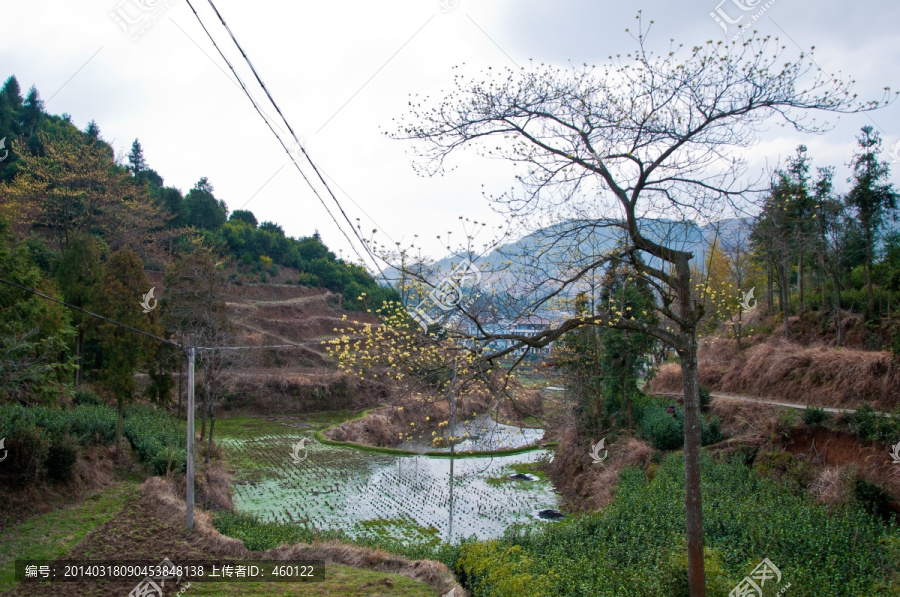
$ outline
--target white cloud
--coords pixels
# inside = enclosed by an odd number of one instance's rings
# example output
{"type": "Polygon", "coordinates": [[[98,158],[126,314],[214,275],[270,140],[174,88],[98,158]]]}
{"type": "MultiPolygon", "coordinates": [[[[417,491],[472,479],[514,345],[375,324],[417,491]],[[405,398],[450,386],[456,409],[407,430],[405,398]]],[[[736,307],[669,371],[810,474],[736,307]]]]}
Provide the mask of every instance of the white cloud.
{"type": "MultiPolygon", "coordinates": [[[[634,6],[606,1],[564,0],[550,4],[533,0],[462,1],[457,9],[444,16],[437,0],[400,0],[393,2],[247,2],[217,0],[219,8],[299,135],[313,135],[309,152],[326,173],[384,230],[383,239],[429,239],[455,228],[459,215],[498,224],[481,192],[500,193],[514,184],[509,165],[464,154],[454,159],[458,169],[439,179],[418,178],[411,167],[411,144],[387,139],[382,132],[395,130],[391,120],[405,114],[410,93],[439,99],[452,85],[455,65],[470,73],[534,61],[561,64],[600,63],[611,53],[630,51],[633,45],[623,28],[635,27],[634,6]]],[[[262,220],[276,220],[292,235],[307,235],[318,229],[328,244],[347,253],[347,244],[241,92],[184,1],[180,0],[136,42],[126,38],[109,15],[120,0],[88,0],[81,2],[7,0],[0,32],[0,75],[16,74],[23,88],[35,83],[45,99],[61,88],[47,107],[53,113],[69,112],[79,127],[96,118],[105,137],[122,153],[139,137],[150,165],[185,192],[202,176],[207,176],[231,209],[239,208],[259,191],[247,206],[262,220]],[[69,81],[65,82],[100,48],[100,52],[69,81]]],[[[836,0],[816,4],[816,12],[779,0],[759,23],[760,30],[785,37],[779,26],[801,46],[818,45],[818,61],[827,71],[840,69],[856,76],[861,92],[871,93],[897,80],[900,73],[894,29],[900,10],[888,0],[857,3],[852,10],[836,0]]],[[[833,131],[822,137],[802,137],[774,127],[747,156],[755,170],[791,154],[798,143],[807,143],[816,165],[847,163],[859,127],[871,121],[861,115],[844,117],[833,131]]],[[[664,46],[671,36],[688,46],[722,34],[709,15],[716,2],[669,3],[657,0],[644,3],[644,18],[657,20],[652,33],[664,46]]],[[[191,0],[248,85],[253,78],[205,1],[191,0]]],[[[886,148],[900,137],[897,106],[871,115],[885,132],[886,148]]],[[[372,228],[363,213],[339,192],[351,218],[361,217],[364,231],[372,228]]],[[[444,253],[439,242],[424,245],[436,256],[444,253]]],[[[254,82],[252,93],[261,102],[264,96],[254,82]]]]}

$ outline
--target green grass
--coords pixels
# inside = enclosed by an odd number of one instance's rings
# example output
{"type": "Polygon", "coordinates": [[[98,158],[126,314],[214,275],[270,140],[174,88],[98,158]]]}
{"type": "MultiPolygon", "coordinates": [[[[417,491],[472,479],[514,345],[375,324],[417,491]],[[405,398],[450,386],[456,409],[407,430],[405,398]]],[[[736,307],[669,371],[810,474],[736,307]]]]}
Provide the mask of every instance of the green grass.
{"type": "Polygon", "coordinates": [[[200,596],[216,597],[249,595],[269,597],[294,596],[355,597],[368,597],[375,595],[398,597],[434,597],[435,592],[423,583],[397,574],[390,574],[338,565],[331,565],[321,570],[321,581],[313,582],[279,583],[272,582],[254,583],[193,583],[184,593],[185,597],[200,596]]]}
{"type": "Polygon", "coordinates": [[[507,479],[506,475],[498,477],[493,477],[486,479],[487,484],[497,486],[507,484],[514,484],[513,486],[517,488],[528,488],[530,483],[547,481],[547,475],[541,462],[535,462],[531,463],[524,463],[514,464],[509,467],[514,473],[521,474],[531,474],[539,478],[534,481],[515,481],[507,479]]]}
{"type": "Polygon", "coordinates": [[[15,584],[15,559],[41,559],[52,560],[64,556],[92,530],[111,519],[122,507],[127,500],[137,493],[137,483],[127,482],[98,493],[77,505],[34,517],[0,532],[0,595],[15,584]]]}

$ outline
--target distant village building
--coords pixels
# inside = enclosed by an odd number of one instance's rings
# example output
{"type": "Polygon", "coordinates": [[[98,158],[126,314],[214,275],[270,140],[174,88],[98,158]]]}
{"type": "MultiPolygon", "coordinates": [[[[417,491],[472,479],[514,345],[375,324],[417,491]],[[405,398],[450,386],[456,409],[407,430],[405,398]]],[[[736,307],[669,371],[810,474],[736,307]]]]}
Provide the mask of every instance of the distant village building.
{"type": "MultiPolygon", "coordinates": [[[[489,335],[505,335],[532,336],[551,328],[555,321],[549,318],[536,315],[512,320],[503,319],[491,320],[479,320],[480,327],[489,335]]],[[[469,338],[476,338],[482,335],[475,323],[469,320],[465,320],[452,327],[469,338]]],[[[527,350],[529,354],[541,356],[548,356],[552,354],[553,344],[551,343],[543,347],[537,348],[519,347],[510,354],[521,355],[527,350]]],[[[488,343],[483,347],[490,352],[497,352],[511,347],[517,343],[512,339],[498,339],[488,343]]],[[[477,344],[475,340],[470,340],[466,343],[473,347],[477,344]]]]}

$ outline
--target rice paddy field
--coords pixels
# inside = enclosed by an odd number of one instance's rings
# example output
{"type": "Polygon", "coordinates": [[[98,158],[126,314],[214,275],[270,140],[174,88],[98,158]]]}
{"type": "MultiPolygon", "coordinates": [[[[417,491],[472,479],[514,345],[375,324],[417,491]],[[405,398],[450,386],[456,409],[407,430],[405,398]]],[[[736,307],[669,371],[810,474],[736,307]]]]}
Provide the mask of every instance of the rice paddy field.
{"type": "MultiPolygon", "coordinates": [[[[405,456],[317,443],[313,433],[336,422],[334,415],[278,421],[253,418],[228,419],[217,422],[217,431],[233,475],[232,495],[238,512],[253,514],[265,521],[298,524],[315,531],[340,530],[355,538],[370,537],[420,543],[455,542],[462,538],[490,539],[500,537],[509,526],[516,523],[549,524],[536,517],[539,510],[557,508],[557,497],[550,483],[538,475],[519,475],[532,480],[510,481],[506,476],[532,471],[535,464],[552,456],[547,450],[535,450],[512,455],[456,458],[414,455],[405,456]],[[294,448],[303,439],[303,447],[294,448]]],[[[501,435],[486,420],[484,429],[492,428],[494,437],[539,438],[542,431],[530,429],[521,434],[506,428],[501,435]]],[[[340,417],[347,418],[353,415],[343,412],[340,417]]]]}

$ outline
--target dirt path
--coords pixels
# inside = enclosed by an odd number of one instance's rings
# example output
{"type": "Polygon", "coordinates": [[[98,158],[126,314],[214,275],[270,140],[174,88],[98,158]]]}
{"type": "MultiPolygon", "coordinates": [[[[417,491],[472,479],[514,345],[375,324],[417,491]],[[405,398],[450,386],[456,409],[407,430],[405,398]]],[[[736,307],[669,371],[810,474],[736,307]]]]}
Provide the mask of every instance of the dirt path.
{"type": "MultiPolygon", "coordinates": [[[[746,396],[713,392],[709,396],[716,398],[770,405],[788,408],[804,410],[809,406],[817,406],[804,404],[764,399],[752,396],[746,396]]],[[[821,407],[825,412],[834,413],[844,413],[851,414],[857,411],[854,409],[847,409],[827,407],[821,407]]],[[[658,393],[657,395],[668,397],[679,398],[683,395],[680,393],[658,393]]],[[[874,411],[882,415],[891,416],[889,413],[874,411]]]]}
{"type": "MultiPolygon", "coordinates": [[[[135,495],[127,500],[115,516],[96,528],[64,555],[67,560],[143,560],[158,562],[167,557],[176,563],[180,560],[214,560],[222,557],[199,533],[186,532],[180,523],[161,520],[152,514],[153,507],[145,496],[135,495]]],[[[377,597],[432,597],[435,593],[426,585],[400,575],[330,564],[322,571],[323,581],[308,583],[238,583],[216,582],[194,583],[190,587],[170,581],[163,587],[165,597],[183,594],[187,596],[231,596],[260,595],[284,597],[288,596],[377,597]]],[[[6,593],[4,597],[27,597],[69,595],[83,597],[121,597],[129,595],[137,584],[133,582],[122,583],[102,581],[43,584],[18,583],[6,593]]],[[[158,597],[155,592],[140,595],[158,597]]]]}

